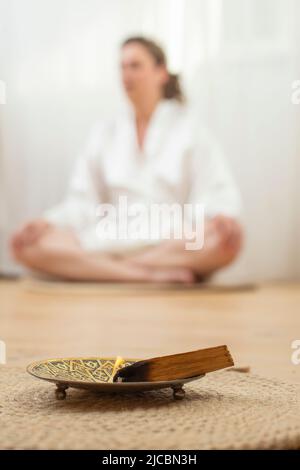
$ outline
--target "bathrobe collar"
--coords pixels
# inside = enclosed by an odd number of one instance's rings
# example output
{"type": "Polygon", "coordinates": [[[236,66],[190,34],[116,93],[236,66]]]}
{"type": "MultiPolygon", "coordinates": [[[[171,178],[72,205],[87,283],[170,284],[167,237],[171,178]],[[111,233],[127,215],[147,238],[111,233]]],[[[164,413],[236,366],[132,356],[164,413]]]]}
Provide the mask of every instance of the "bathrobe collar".
{"type": "Polygon", "coordinates": [[[135,152],[143,155],[147,159],[152,159],[159,153],[158,150],[162,148],[163,139],[166,135],[166,131],[170,129],[170,123],[175,117],[179,105],[176,100],[170,99],[162,99],[157,105],[150,119],[146,133],[143,147],[143,151],[139,148],[136,129],[136,122],[135,113],[133,107],[129,104],[127,111],[127,116],[129,119],[129,123],[132,137],[132,141],[135,148],[135,152]]]}

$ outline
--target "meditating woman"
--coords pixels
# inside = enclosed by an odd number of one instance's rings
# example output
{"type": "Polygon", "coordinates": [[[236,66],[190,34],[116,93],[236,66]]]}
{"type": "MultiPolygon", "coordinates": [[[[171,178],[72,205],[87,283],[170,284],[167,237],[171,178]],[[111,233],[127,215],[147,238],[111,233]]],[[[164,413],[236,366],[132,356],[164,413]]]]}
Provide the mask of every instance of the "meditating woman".
{"type": "MultiPolygon", "coordinates": [[[[69,280],[156,282],[176,282],[189,283],[209,275],[232,262],[240,252],[242,241],[242,230],[238,219],[240,211],[240,196],[231,174],[219,148],[208,132],[201,128],[186,104],[182,94],[178,78],[168,72],[165,54],[159,45],[145,37],[133,37],[126,40],[121,46],[121,67],[122,81],[128,100],[127,106],[115,118],[97,124],[92,131],[85,150],[76,165],[66,199],[60,205],[49,210],[40,219],[30,221],[12,236],[11,247],[15,259],[30,270],[69,280]],[[109,205],[118,209],[121,201],[127,201],[128,207],[162,205],[191,205],[204,207],[204,226],[196,230],[204,230],[204,245],[195,249],[187,249],[187,239],[173,236],[156,238],[110,237],[98,228],[99,213],[104,214],[100,209],[109,205]]],[[[116,224],[115,220],[107,220],[112,229],[116,224]]]]}

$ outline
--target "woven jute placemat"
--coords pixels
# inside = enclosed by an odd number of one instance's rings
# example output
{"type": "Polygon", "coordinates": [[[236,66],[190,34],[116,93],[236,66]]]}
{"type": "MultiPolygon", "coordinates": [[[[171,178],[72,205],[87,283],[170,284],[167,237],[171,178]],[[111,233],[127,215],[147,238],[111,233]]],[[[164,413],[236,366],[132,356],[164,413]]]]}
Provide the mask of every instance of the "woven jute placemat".
{"type": "Polygon", "coordinates": [[[175,401],[170,390],[147,392],[129,395],[97,394],[86,391],[69,389],[67,400],[57,402],[54,392],[55,387],[51,384],[31,377],[21,367],[0,366],[0,449],[218,449],[293,449],[300,448],[300,386],[229,370],[209,374],[201,380],[186,385],[186,398],[180,401],[175,401]]]}

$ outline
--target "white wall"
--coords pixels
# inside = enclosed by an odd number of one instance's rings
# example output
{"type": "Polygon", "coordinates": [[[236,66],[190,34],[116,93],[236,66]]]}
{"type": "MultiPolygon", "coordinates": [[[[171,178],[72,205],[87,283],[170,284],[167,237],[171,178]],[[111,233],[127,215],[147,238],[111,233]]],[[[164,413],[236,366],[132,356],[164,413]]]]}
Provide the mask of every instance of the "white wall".
{"type": "MultiPolygon", "coordinates": [[[[300,104],[296,105],[293,105],[294,117],[294,141],[296,141],[295,152],[295,159],[297,163],[297,166],[294,177],[296,192],[296,197],[295,201],[296,209],[296,220],[297,224],[295,237],[296,239],[296,248],[297,252],[295,257],[296,271],[298,278],[300,278],[300,183],[299,185],[300,179],[300,104]]],[[[295,80],[300,80],[300,56],[299,52],[300,46],[300,30],[299,26],[300,10],[300,4],[298,1],[294,0],[294,26],[293,31],[295,31],[295,40],[294,44],[293,53],[296,59],[294,65],[294,70],[293,74],[295,80]]]]}
{"type": "Polygon", "coordinates": [[[0,106],[0,238],[0,265],[3,272],[16,271],[6,249],[8,236],[23,220],[36,215],[62,198],[72,165],[94,120],[116,109],[121,96],[118,78],[118,45],[126,35],[147,32],[162,41],[168,51],[172,68],[181,71],[187,91],[204,122],[214,130],[224,147],[244,196],[247,243],[243,258],[225,274],[228,279],[240,280],[289,279],[300,275],[300,254],[299,243],[300,225],[299,204],[300,150],[299,107],[290,103],[291,82],[300,77],[298,66],[300,5],[294,0],[132,0],[6,0],[0,0],[0,78],[7,84],[7,103],[0,106]]]}
{"type": "MultiPolygon", "coordinates": [[[[247,236],[245,254],[233,271],[235,275],[239,273],[248,279],[291,278],[296,275],[297,267],[295,255],[298,245],[296,234],[297,213],[299,206],[299,190],[295,176],[298,166],[297,141],[299,137],[295,133],[294,123],[295,113],[289,100],[290,84],[293,79],[293,69],[290,58],[281,59],[272,58],[243,64],[229,63],[219,64],[208,73],[210,84],[211,96],[207,96],[202,100],[208,104],[202,108],[205,114],[207,107],[211,107],[208,121],[222,142],[227,154],[231,161],[236,177],[240,184],[244,202],[244,216],[247,236]]],[[[201,70],[200,76],[205,77],[205,70],[201,70]]]]}

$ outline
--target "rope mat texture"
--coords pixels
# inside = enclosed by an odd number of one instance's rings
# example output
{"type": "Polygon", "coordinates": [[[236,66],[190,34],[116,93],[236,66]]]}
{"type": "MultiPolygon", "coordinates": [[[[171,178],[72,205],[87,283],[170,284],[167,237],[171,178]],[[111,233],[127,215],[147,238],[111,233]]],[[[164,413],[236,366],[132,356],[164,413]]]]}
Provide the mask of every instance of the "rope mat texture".
{"type": "Polygon", "coordinates": [[[202,379],[185,386],[186,398],[179,401],[174,400],[170,389],[165,390],[123,395],[99,394],[82,390],[68,389],[67,400],[57,401],[54,393],[55,385],[30,377],[22,367],[0,366],[0,449],[189,449],[300,449],[300,385],[290,384],[245,373],[227,370],[209,374],[202,379]]]}

